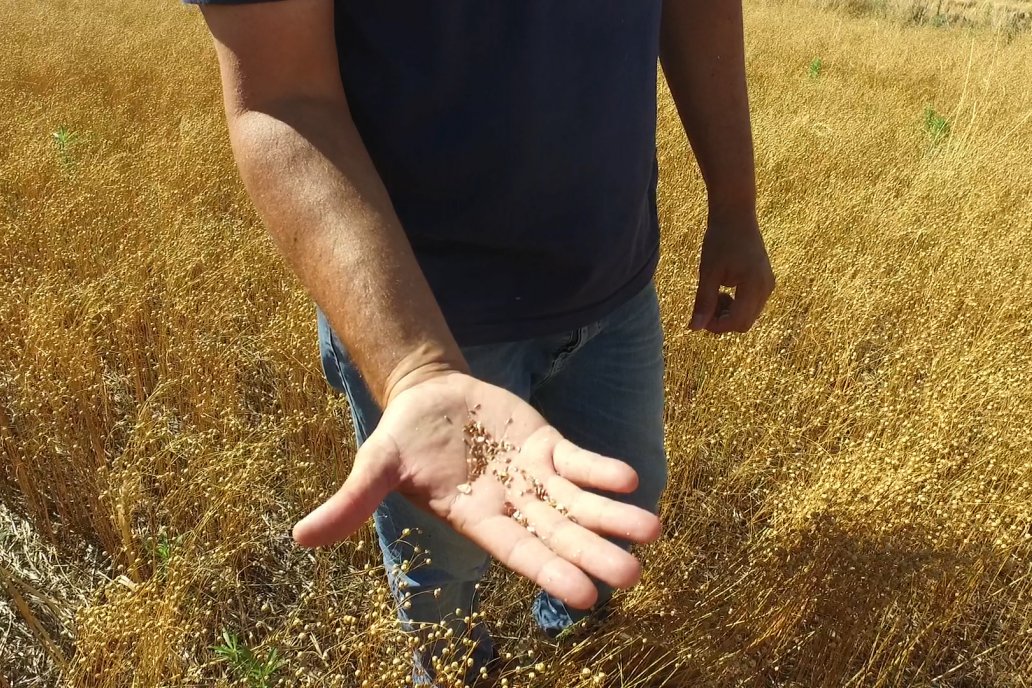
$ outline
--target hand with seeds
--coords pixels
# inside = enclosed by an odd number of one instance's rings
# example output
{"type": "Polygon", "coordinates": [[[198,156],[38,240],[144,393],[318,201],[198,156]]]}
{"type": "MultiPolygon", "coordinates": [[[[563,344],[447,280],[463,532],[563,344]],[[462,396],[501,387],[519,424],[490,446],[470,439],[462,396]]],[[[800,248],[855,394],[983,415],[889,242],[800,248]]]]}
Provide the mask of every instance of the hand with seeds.
{"type": "Polygon", "coordinates": [[[339,542],[360,527],[390,491],[396,490],[421,507],[438,516],[511,569],[527,577],[572,607],[587,609],[598,599],[590,575],[620,589],[632,586],[640,579],[640,565],[633,555],[602,537],[611,535],[629,542],[651,542],[659,536],[660,520],[650,512],[589,492],[585,488],[625,494],[637,488],[637,475],[626,463],[581,449],[565,439],[525,401],[503,389],[460,373],[448,373],[407,388],[387,406],[378,427],[358,451],[352,472],[339,491],[295,526],[294,537],[303,546],[324,546],[339,542]]]}

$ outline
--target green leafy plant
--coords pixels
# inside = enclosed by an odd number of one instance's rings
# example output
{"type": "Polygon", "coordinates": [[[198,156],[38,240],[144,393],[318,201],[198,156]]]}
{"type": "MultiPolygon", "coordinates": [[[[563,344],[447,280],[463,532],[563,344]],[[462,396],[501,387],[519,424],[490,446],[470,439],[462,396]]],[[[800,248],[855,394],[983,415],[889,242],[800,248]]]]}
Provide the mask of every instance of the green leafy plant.
{"type": "Polygon", "coordinates": [[[173,548],[173,543],[169,541],[167,534],[162,533],[155,547],[155,550],[159,560],[162,565],[167,565],[172,556],[173,548]]]}
{"type": "Polygon", "coordinates": [[[60,126],[56,131],[52,132],[51,137],[57,149],[60,162],[66,171],[72,169],[76,163],[73,154],[73,150],[78,139],[78,135],[65,126],[60,126]]]}
{"type": "Polygon", "coordinates": [[[820,77],[823,67],[823,60],[819,57],[814,57],[809,64],[807,70],[809,78],[815,79],[820,77]]]}
{"type": "Polygon", "coordinates": [[[276,672],[282,665],[283,661],[275,648],[271,649],[263,660],[258,659],[250,649],[243,645],[236,634],[228,630],[223,630],[222,636],[223,642],[212,647],[213,651],[229,663],[238,677],[245,679],[251,688],[269,688],[271,680],[276,672]]]}
{"type": "Polygon", "coordinates": [[[949,121],[944,117],[937,113],[935,109],[929,106],[925,108],[924,117],[924,124],[925,130],[933,146],[940,144],[948,138],[951,130],[949,121]]]}
{"type": "Polygon", "coordinates": [[[159,579],[163,580],[167,574],[169,565],[178,547],[184,538],[183,534],[171,539],[163,529],[159,534],[157,538],[150,541],[150,548],[157,562],[156,574],[159,579]]]}

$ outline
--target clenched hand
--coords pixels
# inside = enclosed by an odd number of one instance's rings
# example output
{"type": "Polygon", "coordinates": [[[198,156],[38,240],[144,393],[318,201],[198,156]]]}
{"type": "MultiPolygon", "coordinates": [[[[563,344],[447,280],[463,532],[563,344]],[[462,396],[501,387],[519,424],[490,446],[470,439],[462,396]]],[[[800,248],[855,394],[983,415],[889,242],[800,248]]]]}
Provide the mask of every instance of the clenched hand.
{"type": "Polygon", "coordinates": [[[692,330],[706,330],[719,334],[729,332],[746,332],[757,320],[775,286],[774,276],[754,212],[749,211],[724,215],[711,214],[702,248],[699,275],[699,281],[691,325],[692,330]],[[734,297],[721,291],[721,287],[734,287],[734,297]]]}

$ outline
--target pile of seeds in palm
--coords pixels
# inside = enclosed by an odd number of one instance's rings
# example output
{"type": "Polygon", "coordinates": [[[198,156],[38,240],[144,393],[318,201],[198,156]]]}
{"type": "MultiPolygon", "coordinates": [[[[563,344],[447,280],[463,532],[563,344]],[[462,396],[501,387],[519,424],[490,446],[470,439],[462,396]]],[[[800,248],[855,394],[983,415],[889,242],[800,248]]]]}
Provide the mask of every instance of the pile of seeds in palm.
{"type": "MultiPolygon", "coordinates": [[[[511,453],[519,450],[516,446],[504,439],[497,440],[492,435],[477,418],[476,413],[480,405],[471,410],[467,422],[464,427],[465,442],[467,449],[468,480],[471,483],[485,473],[489,465],[502,455],[506,466],[511,462],[511,453]]],[[[498,470],[494,469],[494,474],[498,476],[498,470]]]]}
{"type": "MultiPolygon", "coordinates": [[[[492,475],[507,489],[511,489],[515,478],[522,478],[522,488],[517,492],[518,496],[530,495],[552,507],[571,520],[576,520],[569,513],[568,508],[550,496],[543,483],[520,466],[512,466],[512,454],[520,451],[519,447],[504,439],[496,439],[477,417],[478,406],[470,410],[468,419],[463,429],[465,444],[467,448],[467,482],[456,487],[460,493],[468,495],[472,493],[472,483],[490,469],[492,475]]],[[[537,534],[535,528],[529,524],[525,515],[507,500],[504,504],[505,513],[533,534],[537,534]]]]}

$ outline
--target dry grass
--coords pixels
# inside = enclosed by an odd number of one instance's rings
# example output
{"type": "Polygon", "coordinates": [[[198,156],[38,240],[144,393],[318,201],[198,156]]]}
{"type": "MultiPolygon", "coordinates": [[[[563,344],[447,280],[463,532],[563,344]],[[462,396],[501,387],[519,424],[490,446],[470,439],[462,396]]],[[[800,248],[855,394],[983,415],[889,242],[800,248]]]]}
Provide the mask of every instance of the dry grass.
{"type": "MultiPolygon", "coordinates": [[[[1032,686],[1032,263],[1032,144],[1032,42],[1028,34],[910,24],[758,0],[748,4],[749,52],[764,222],[780,286],[761,327],[746,337],[719,339],[689,335],[687,326],[704,206],[701,186],[668,101],[662,104],[664,258],[659,275],[668,338],[671,486],[664,503],[665,537],[643,552],[648,570],[642,585],[620,597],[616,619],[603,633],[571,649],[528,640],[530,585],[498,570],[490,574],[485,611],[505,652],[524,655],[509,685],[1032,686]]],[[[0,634],[0,669],[14,687],[54,683],[40,655],[67,655],[66,685],[87,687],[249,684],[239,669],[211,650],[229,629],[262,661],[275,648],[283,659],[273,678],[283,685],[398,685],[407,671],[369,529],[332,551],[306,554],[290,547],[285,529],[338,483],[353,453],[345,405],[327,393],[316,359],[313,308],[280,263],[236,180],[222,122],[212,53],[196,15],[171,3],[66,0],[8,6],[0,38],[0,277],[0,494],[17,546],[4,545],[6,609],[0,634]]]]}
{"type": "Polygon", "coordinates": [[[930,24],[934,26],[985,26],[1004,33],[1011,37],[1032,27],[1032,0],[801,0],[825,8],[842,10],[854,15],[877,15],[916,24],[930,24]]]}
{"type": "Polygon", "coordinates": [[[102,558],[88,547],[62,552],[42,540],[26,520],[15,515],[0,502],[0,595],[11,604],[0,606],[0,649],[0,676],[25,675],[20,687],[52,685],[74,648],[74,637],[70,631],[75,610],[88,601],[89,593],[102,583],[102,558]]]}

